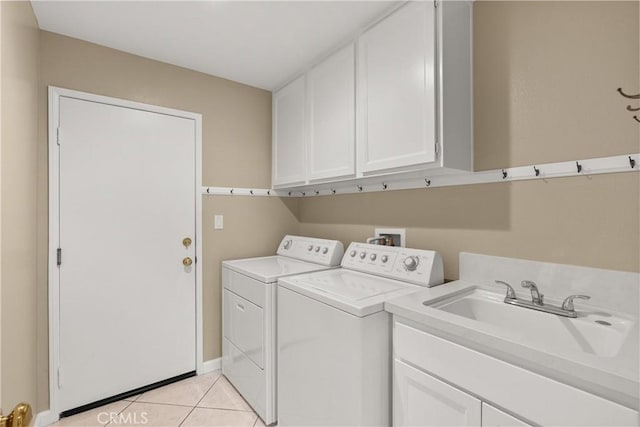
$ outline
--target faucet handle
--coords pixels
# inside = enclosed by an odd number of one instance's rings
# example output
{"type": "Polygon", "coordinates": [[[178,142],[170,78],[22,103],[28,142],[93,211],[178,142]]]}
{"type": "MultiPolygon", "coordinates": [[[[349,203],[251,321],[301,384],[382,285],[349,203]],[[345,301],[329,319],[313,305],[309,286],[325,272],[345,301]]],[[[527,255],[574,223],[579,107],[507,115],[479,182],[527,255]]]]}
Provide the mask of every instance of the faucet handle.
{"type": "Polygon", "coordinates": [[[496,279],[494,283],[506,286],[507,290],[507,294],[506,295],[505,300],[512,300],[516,299],[516,296],[515,291],[511,285],[503,281],[497,280],[496,279]]]}
{"type": "Polygon", "coordinates": [[[564,300],[562,304],[562,309],[564,310],[571,311],[575,311],[573,300],[578,299],[589,300],[591,297],[587,295],[571,295],[564,300]]]}

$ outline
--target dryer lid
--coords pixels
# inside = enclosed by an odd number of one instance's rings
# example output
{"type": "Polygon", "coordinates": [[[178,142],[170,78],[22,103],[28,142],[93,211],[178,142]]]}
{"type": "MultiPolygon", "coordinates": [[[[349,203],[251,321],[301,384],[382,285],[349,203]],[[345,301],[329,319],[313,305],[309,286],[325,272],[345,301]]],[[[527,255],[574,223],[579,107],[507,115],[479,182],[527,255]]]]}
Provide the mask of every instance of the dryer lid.
{"type": "Polygon", "coordinates": [[[264,283],[272,283],[277,281],[279,277],[294,275],[323,270],[331,268],[323,265],[307,262],[287,257],[275,255],[275,256],[243,259],[228,261],[223,261],[222,266],[255,279],[264,283]]]}

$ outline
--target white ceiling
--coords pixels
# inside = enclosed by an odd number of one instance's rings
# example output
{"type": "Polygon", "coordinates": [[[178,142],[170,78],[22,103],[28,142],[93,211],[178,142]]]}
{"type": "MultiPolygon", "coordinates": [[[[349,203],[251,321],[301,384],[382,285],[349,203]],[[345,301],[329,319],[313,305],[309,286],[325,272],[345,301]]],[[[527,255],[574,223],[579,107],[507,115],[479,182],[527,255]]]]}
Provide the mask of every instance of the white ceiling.
{"type": "Polygon", "coordinates": [[[394,2],[382,1],[248,1],[75,1],[33,0],[32,5],[41,29],[65,35],[265,89],[273,90],[319,57],[357,33],[360,29],[390,8],[394,2]]]}

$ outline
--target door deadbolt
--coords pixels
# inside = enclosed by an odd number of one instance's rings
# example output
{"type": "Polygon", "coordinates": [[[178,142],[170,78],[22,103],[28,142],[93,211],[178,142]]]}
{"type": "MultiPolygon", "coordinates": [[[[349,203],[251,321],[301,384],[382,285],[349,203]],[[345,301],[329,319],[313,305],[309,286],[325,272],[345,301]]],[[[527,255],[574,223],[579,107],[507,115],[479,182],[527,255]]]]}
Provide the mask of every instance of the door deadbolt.
{"type": "Polygon", "coordinates": [[[188,267],[192,265],[193,262],[191,258],[189,257],[185,257],[182,262],[184,266],[188,267]]]}
{"type": "Polygon", "coordinates": [[[192,243],[192,242],[191,238],[187,237],[185,237],[182,242],[185,247],[188,248],[192,243]]]}

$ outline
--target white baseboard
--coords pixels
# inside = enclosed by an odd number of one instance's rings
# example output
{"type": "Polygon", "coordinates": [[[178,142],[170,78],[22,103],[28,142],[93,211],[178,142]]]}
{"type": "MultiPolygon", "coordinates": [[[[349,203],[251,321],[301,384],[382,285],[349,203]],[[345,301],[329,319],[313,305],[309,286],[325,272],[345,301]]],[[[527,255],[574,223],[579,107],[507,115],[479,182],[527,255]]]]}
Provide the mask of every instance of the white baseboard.
{"type": "Polygon", "coordinates": [[[198,374],[203,374],[217,370],[221,369],[221,366],[222,358],[215,358],[217,359],[213,359],[203,362],[201,369],[198,372],[198,374]]]}
{"type": "Polygon", "coordinates": [[[54,423],[59,420],[58,414],[54,414],[51,410],[46,410],[37,413],[35,418],[33,422],[33,427],[43,427],[54,423]]]}

